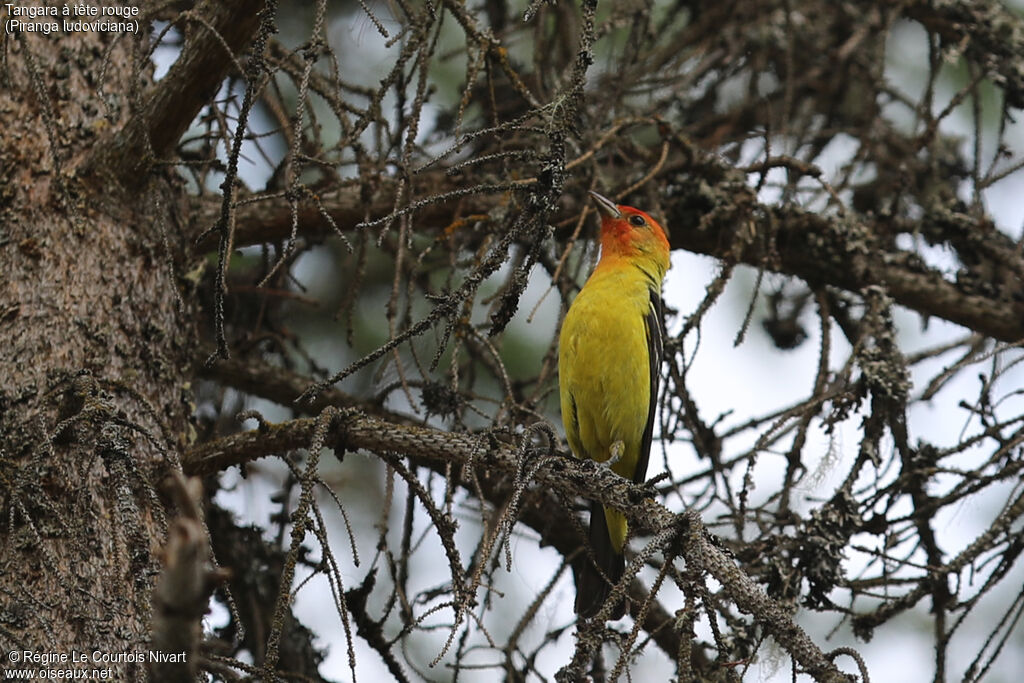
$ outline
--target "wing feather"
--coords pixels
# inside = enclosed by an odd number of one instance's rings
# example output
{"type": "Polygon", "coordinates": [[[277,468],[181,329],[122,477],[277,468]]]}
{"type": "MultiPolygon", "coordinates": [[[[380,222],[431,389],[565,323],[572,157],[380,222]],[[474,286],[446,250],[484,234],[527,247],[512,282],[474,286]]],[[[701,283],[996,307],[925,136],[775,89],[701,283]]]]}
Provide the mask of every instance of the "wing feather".
{"type": "Polygon", "coordinates": [[[649,361],[649,384],[650,388],[647,420],[641,442],[639,455],[633,478],[634,483],[643,484],[646,480],[646,476],[649,460],[660,385],[660,371],[663,354],[663,308],[660,292],[653,288],[649,290],[650,298],[650,306],[644,321],[649,361]]]}

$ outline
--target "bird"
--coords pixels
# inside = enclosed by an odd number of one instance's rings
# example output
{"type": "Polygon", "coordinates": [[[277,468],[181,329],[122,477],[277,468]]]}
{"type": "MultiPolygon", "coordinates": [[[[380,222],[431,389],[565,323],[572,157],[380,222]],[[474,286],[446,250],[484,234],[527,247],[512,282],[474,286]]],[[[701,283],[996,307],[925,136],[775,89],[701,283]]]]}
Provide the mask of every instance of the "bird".
{"type": "MultiPolygon", "coordinates": [[[[631,206],[619,205],[594,191],[590,193],[601,215],[599,261],[567,311],[559,335],[559,388],[561,415],[570,448],[575,457],[609,464],[613,472],[636,483],[644,483],[651,449],[663,350],[663,309],[660,290],[669,264],[670,247],[665,229],[648,214],[631,206]]],[[[577,574],[576,613],[585,619],[597,616],[625,569],[624,550],[628,524],[622,513],[591,500],[589,542],[591,552],[582,558],[577,574]]],[[[611,609],[610,619],[622,618],[626,609],[622,600],[611,609]]]]}

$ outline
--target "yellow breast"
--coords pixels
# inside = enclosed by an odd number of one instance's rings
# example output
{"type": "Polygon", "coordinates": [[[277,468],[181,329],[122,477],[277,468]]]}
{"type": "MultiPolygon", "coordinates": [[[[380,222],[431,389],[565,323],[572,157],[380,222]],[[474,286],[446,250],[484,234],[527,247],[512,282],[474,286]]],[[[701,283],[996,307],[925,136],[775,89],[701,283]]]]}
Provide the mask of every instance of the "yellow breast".
{"type": "Polygon", "coordinates": [[[577,456],[602,461],[608,459],[608,448],[617,440],[624,441],[626,456],[612,468],[623,476],[632,477],[648,413],[650,397],[650,377],[647,335],[645,319],[650,308],[650,291],[647,282],[625,269],[609,272],[596,271],[573,303],[564,321],[560,336],[559,355],[560,390],[563,418],[571,447],[577,456]]]}

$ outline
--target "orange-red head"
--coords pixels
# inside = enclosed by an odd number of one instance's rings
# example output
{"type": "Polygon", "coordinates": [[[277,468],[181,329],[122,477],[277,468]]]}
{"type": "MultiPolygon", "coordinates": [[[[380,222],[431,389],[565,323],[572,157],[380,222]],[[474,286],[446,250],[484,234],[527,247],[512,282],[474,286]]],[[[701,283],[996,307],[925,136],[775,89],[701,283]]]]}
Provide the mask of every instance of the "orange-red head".
{"type": "Polygon", "coordinates": [[[651,261],[663,276],[669,265],[669,242],[665,231],[650,215],[636,208],[616,204],[609,199],[591,190],[591,194],[601,213],[601,263],[617,261],[624,258],[633,261],[651,261]]]}

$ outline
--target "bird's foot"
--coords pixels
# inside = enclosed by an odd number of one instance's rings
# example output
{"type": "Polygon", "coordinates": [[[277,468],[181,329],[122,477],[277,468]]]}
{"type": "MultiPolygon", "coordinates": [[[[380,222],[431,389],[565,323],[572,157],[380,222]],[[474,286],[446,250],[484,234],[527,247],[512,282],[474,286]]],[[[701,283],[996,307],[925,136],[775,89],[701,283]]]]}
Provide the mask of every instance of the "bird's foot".
{"type": "Polygon", "coordinates": [[[622,458],[625,452],[625,443],[621,440],[617,440],[609,447],[609,458],[603,463],[606,467],[610,468],[622,458]]]}

